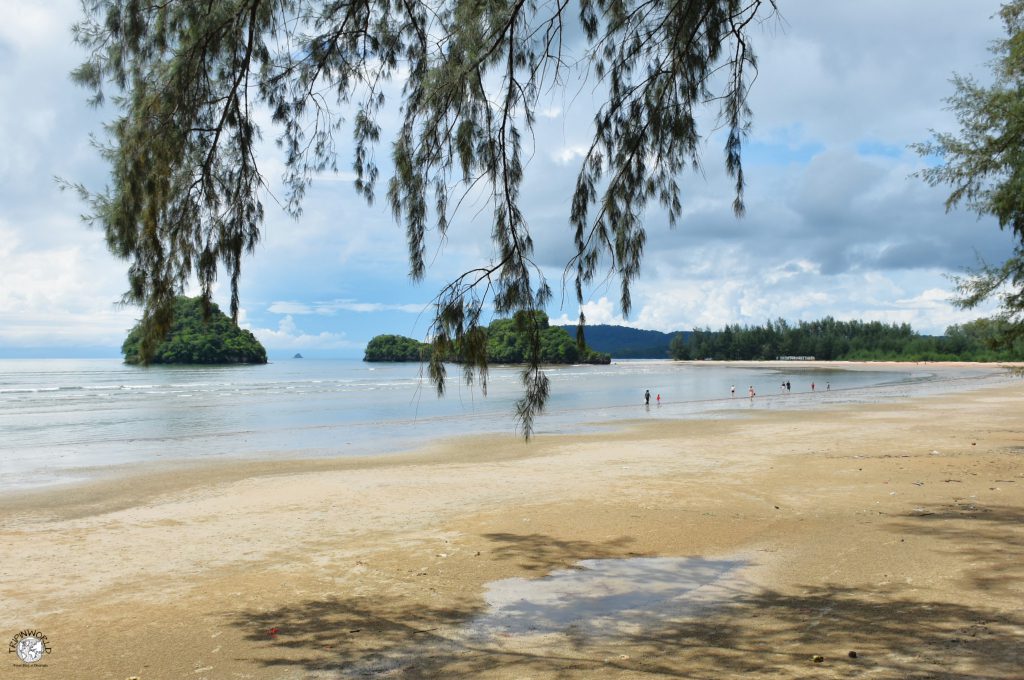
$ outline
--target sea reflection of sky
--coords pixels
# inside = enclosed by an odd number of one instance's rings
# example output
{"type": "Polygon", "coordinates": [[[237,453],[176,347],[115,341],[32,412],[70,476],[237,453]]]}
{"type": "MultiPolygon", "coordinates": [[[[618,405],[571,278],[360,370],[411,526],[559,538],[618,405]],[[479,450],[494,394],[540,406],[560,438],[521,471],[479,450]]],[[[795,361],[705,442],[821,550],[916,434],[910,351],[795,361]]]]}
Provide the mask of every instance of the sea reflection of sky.
{"type": "MultiPolygon", "coordinates": [[[[417,364],[371,364],[348,360],[288,360],[264,366],[134,368],[111,360],[0,360],[0,490],[84,474],[81,469],[152,460],[234,457],[244,458],[376,455],[414,449],[433,439],[469,434],[516,433],[514,406],[523,389],[518,367],[495,366],[489,373],[487,394],[463,383],[458,367],[452,366],[445,396],[439,399],[417,364]]],[[[835,371],[804,364],[766,368],[747,365],[684,363],[664,361],[622,361],[605,366],[570,366],[546,368],[551,381],[551,400],[535,424],[537,434],[594,432],[640,418],[724,418],[759,409],[798,409],[838,403],[884,401],[1014,379],[987,369],[890,371],[882,370],[835,371]],[[745,395],[752,384],[758,396],[752,401],[745,395]],[[651,391],[651,405],[644,406],[644,390],[651,391]]]]}

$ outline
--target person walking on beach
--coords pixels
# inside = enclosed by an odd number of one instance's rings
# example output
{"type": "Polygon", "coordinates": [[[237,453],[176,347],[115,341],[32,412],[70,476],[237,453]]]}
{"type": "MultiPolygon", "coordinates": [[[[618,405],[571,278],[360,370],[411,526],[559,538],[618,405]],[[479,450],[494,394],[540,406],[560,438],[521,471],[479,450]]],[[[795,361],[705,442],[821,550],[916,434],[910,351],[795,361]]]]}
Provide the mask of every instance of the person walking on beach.
{"type": "Polygon", "coordinates": [[[815,391],[815,384],[813,381],[811,384],[811,388],[812,392],[815,391]]]}
{"type": "Polygon", "coordinates": [[[826,391],[830,391],[830,382],[827,382],[826,385],[826,391]]]}
{"type": "Polygon", "coordinates": [[[649,407],[650,398],[650,394],[649,390],[645,390],[645,405],[649,407]]]}

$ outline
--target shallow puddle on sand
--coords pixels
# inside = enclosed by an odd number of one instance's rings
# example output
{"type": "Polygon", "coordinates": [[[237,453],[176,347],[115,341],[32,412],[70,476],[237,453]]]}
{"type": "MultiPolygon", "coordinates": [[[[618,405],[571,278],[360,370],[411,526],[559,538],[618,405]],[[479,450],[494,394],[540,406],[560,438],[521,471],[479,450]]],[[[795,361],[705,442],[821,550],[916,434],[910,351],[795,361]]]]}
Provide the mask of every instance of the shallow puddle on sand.
{"type": "Polygon", "coordinates": [[[499,663],[504,658],[528,663],[532,659],[544,659],[540,650],[549,649],[561,659],[566,638],[577,653],[592,641],[605,641],[640,633],[648,634],[659,626],[699,614],[714,606],[726,604],[751,584],[739,573],[751,563],[747,560],[660,557],[656,558],[594,559],[580,561],[575,568],[557,570],[537,579],[513,578],[492,582],[485,588],[486,612],[458,626],[428,629],[431,633],[394,648],[372,653],[345,667],[341,677],[406,677],[406,672],[426,673],[415,677],[472,677],[473,662],[499,663]],[[428,658],[441,665],[424,672],[424,660],[428,658]],[[434,672],[449,662],[460,671],[434,672]]]}
{"type": "Polygon", "coordinates": [[[592,559],[579,562],[576,568],[555,571],[539,579],[511,578],[490,583],[485,593],[488,611],[467,624],[471,635],[529,635],[572,632],[593,635],[623,633],[659,622],[695,614],[702,608],[726,602],[739,582],[736,572],[748,563],[740,560],[709,560],[701,558],[659,557],[655,558],[592,559]]]}

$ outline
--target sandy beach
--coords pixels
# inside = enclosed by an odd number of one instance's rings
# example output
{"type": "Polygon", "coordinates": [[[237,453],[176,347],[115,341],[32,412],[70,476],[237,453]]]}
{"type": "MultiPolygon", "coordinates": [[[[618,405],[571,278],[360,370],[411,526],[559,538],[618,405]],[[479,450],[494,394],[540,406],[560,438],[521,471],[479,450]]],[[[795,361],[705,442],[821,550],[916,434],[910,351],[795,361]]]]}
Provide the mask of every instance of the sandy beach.
{"type": "Polygon", "coordinates": [[[44,633],[51,651],[30,667],[8,652],[0,678],[278,679],[370,677],[433,678],[726,678],[1024,678],[1024,384],[1023,380],[1006,386],[886,403],[793,411],[752,409],[741,418],[638,422],[611,434],[538,437],[527,445],[514,437],[465,438],[433,444],[416,454],[372,459],[323,459],[136,467],[83,485],[16,493],[0,499],[0,632],[7,642],[22,630],[44,633]]]}

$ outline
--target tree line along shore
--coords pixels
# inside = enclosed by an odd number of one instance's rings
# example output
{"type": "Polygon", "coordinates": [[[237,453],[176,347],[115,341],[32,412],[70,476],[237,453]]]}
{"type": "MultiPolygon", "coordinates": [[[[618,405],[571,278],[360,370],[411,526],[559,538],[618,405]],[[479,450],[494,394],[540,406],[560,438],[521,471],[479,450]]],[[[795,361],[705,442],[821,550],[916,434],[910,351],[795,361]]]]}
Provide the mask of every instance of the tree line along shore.
{"type": "MultiPolygon", "coordinates": [[[[604,357],[691,360],[771,360],[788,357],[854,361],[952,361],[992,362],[1024,360],[1024,337],[1006,342],[1005,321],[982,319],[948,327],[943,336],[921,335],[908,324],[856,321],[840,321],[828,316],[820,320],[791,324],[781,319],[756,326],[733,324],[718,330],[702,329],[669,333],[611,325],[585,326],[584,333],[591,361],[575,353],[576,343],[569,333],[574,326],[545,326],[542,336],[542,361],[546,363],[604,363],[604,357]]],[[[399,335],[377,335],[367,346],[364,361],[423,361],[430,357],[431,344],[399,335]]],[[[511,319],[493,322],[488,328],[488,358],[495,363],[520,363],[524,361],[525,335],[517,335],[511,319]]]]}
{"type": "Polygon", "coordinates": [[[728,325],[720,331],[696,330],[689,334],[676,334],[670,343],[668,355],[675,359],[766,360],[784,357],[811,357],[821,360],[874,361],[968,361],[981,362],[1024,360],[1024,338],[1007,335],[1006,322],[996,319],[981,319],[948,327],[943,336],[930,336],[917,333],[907,324],[855,321],[840,321],[827,317],[820,320],[791,325],[782,319],[759,326],[728,325]]]}

